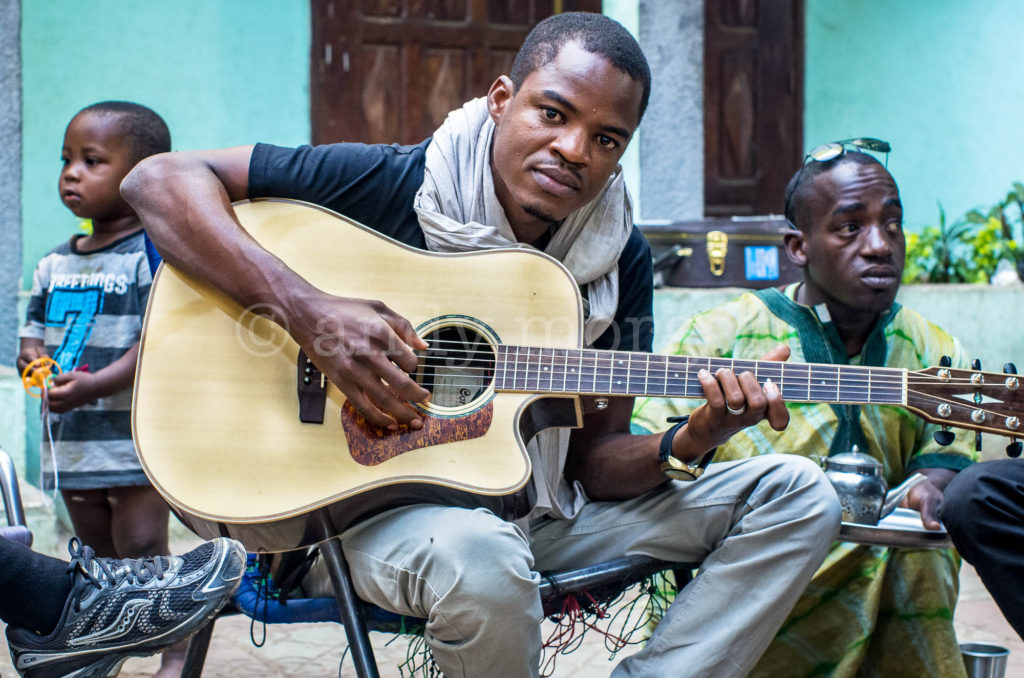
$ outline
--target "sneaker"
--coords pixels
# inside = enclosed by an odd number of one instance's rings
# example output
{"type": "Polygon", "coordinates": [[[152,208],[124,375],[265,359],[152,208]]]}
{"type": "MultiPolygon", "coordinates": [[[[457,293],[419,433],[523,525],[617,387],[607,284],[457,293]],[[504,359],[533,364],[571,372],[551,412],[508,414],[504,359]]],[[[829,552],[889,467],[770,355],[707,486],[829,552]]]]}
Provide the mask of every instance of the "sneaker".
{"type": "Polygon", "coordinates": [[[68,546],[72,557],[68,571],[73,572],[74,583],[61,617],[53,632],[44,637],[26,629],[7,626],[7,637],[14,666],[21,676],[32,678],[71,676],[76,678],[103,677],[115,672],[128,657],[153,655],[192,636],[210,621],[231,597],[243,574],[246,556],[243,547],[233,540],[222,538],[207,542],[182,556],[158,557],[119,560],[95,557],[93,550],[74,537],[68,546]]]}

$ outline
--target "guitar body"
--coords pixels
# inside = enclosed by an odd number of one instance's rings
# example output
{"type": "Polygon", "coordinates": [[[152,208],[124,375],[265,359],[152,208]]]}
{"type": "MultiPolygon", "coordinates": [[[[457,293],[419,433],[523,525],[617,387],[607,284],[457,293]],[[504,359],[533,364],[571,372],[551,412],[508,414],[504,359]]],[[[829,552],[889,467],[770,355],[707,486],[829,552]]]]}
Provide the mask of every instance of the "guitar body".
{"type": "MultiPolygon", "coordinates": [[[[512,518],[529,510],[531,465],[524,446],[536,430],[551,425],[580,425],[577,396],[543,397],[552,406],[539,408],[536,394],[496,392],[486,376],[467,387],[447,378],[443,365],[432,372],[438,403],[425,412],[429,431],[391,433],[363,422],[335,387],[327,383],[321,394],[322,423],[301,422],[297,392],[303,371],[299,348],[282,328],[259,314],[261,309],[244,310],[221,293],[165,264],[154,279],[145,322],[133,400],[133,431],[138,454],[149,479],[183,521],[203,537],[232,536],[251,550],[279,551],[297,548],[324,539],[311,518],[325,510],[338,530],[389,507],[425,501],[485,507],[512,518]]],[[[296,201],[262,200],[235,205],[241,223],[256,240],[316,287],[340,296],[382,300],[436,345],[467,332],[488,351],[487,346],[515,343],[539,347],[576,348],[581,347],[582,308],[577,286],[564,266],[535,251],[514,249],[464,254],[435,254],[409,248],[331,212],[296,201]]],[[[313,369],[313,391],[322,382],[313,369]]]]}

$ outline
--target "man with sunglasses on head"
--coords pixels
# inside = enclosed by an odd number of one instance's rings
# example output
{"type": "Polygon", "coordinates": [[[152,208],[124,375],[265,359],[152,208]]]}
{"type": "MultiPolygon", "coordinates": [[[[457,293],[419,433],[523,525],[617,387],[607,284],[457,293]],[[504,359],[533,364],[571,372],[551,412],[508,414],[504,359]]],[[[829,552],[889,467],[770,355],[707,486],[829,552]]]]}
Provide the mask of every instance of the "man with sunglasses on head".
{"type": "MultiPolygon", "coordinates": [[[[900,196],[894,177],[871,152],[888,153],[889,145],[873,138],[830,143],[814,149],[787,185],[784,211],[793,230],[785,237],[786,254],[803,272],[802,281],[785,287],[753,291],[685,322],[664,353],[756,359],[780,344],[788,346],[792,361],[917,369],[940,363],[942,356],[950,356],[955,367],[970,368],[960,343],[917,313],[895,302],[906,257],[900,196]]],[[[958,581],[958,562],[952,550],[917,550],[837,542],[750,676],[931,676],[956,677],[966,675],[952,624],[958,581]]],[[[718,448],[715,461],[739,460],[777,452],[816,458],[858,450],[879,460],[890,488],[917,472],[927,478],[910,491],[905,504],[919,511],[926,529],[938,529],[943,490],[957,472],[974,462],[972,433],[958,432],[949,445],[940,445],[933,436],[939,429],[894,406],[787,403],[791,424],[782,432],[761,424],[739,432],[718,448]]],[[[667,416],[687,413],[687,402],[653,399],[637,403],[633,423],[656,431],[667,416]]]]}

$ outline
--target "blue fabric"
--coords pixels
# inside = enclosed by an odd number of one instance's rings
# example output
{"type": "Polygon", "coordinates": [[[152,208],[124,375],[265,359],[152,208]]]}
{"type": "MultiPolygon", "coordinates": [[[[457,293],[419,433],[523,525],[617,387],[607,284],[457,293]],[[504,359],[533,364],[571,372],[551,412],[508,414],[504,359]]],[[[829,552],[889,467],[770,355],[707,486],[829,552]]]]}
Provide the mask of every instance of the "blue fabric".
{"type": "Polygon", "coordinates": [[[283,604],[268,587],[260,583],[259,575],[247,570],[232,600],[233,605],[247,616],[263,623],[340,622],[340,617],[337,604],[333,598],[311,599],[290,599],[283,604]]]}
{"type": "Polygon", "coordinates": [[[145,253],[150,267],[151,276],[155,274],[159,265],[162,261],[162,257],[157,250],[154,244],[146,232],[144,232],[145,253]]]}
{"type": "MultiPolygon", "coordinates": [[[[247,616],[260,623],[277,624],[328,622],[340,623],[341,619],[336,598],[291,598],[282,603],[280,599],[280,591],[271,577],[260,574],[256,554],[249,553],[246,571],[232,599],[233,606],[247,616]]],[[[365,604],[362,616],[369,630],[406,633],[418,633],[423,627],[425,621],[396,614],[373,605],[365,604]]]]}

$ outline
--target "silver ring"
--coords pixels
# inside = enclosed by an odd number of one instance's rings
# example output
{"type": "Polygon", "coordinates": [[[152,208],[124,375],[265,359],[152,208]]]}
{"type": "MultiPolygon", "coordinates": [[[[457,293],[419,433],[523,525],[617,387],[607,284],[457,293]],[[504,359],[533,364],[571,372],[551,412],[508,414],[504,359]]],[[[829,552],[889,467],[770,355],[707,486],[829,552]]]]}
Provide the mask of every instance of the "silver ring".
{"type": "Polygon", "coordinates": [[[733,415],[740,415],[744,414],[746,410],[746,406],[745,404],[738,409],[732,409],[726,401],[726,408],[729,413],[733,415]]]}
{"type": "Polygon", "coordinates": [[[601,411],[605,410],[609,406],[609,402],[608,398],[600,397],[595,399],[594,403],[596,411],[601,411]]]}

